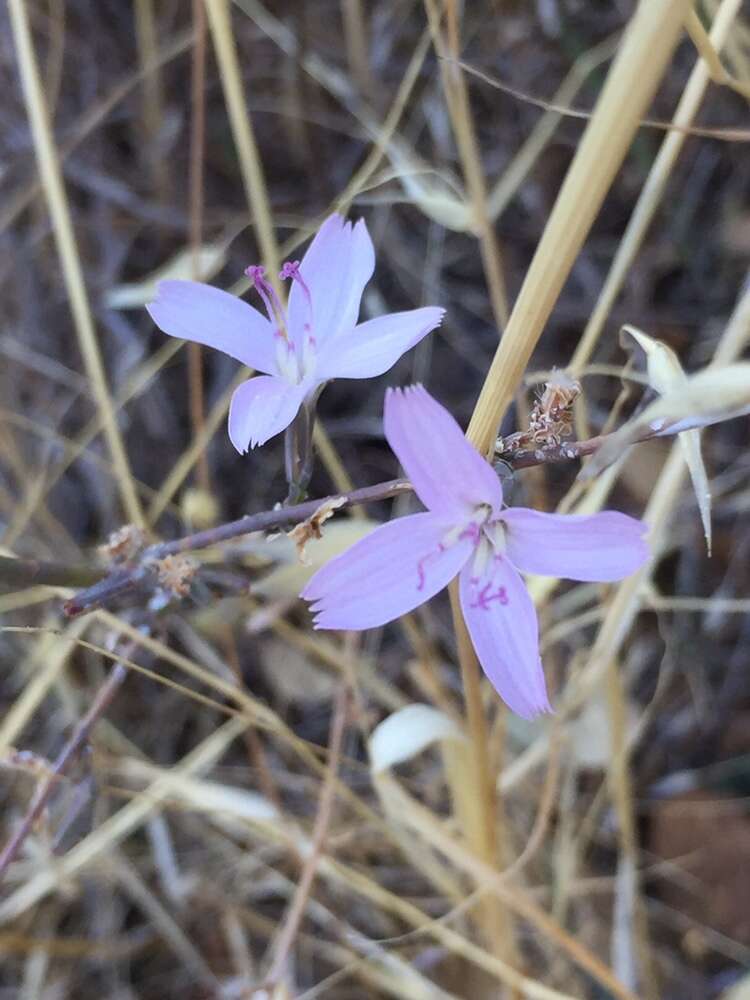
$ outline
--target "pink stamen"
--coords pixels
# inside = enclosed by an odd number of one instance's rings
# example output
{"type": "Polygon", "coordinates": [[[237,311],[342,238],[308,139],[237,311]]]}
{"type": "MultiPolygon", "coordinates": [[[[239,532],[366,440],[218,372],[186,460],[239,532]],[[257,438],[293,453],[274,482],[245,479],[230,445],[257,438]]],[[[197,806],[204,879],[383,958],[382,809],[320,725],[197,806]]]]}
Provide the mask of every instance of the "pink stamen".
{"type": "Polygon", "coordinates": [[[279,277],[283,280],[290,279],[298,283],[302,290],[308,307],[309,317],[309,322],[305,324],[305,328],[308,334],[310,343],[314,345],[315,341],[310,332],[312,328],[313,314],[313,307],[311,294],[308,286],[300,273],[300,261],[288,261],[283,264],[279,277]]]}
{"type": "Polygon", "coordinates": [[[286,327],[286,320],[284,308],[272,285],[265,278],[265,267],[258,265],[254,265],[246,268],[244,273],[253,283],[265,306],[269,320],[276,325],[276,335],[282,337],[285,341],[289,341],[288,333],[286,327]]]}

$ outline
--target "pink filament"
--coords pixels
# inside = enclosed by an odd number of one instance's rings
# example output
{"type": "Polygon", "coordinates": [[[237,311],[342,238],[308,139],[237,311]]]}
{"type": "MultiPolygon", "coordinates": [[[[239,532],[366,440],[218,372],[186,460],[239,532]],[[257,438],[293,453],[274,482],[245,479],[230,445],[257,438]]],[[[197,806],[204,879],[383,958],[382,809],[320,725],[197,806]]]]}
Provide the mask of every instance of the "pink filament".
{"type": "Polygon", "coordinates": [[[308,309],[309,321],[305,326],[310,342],[314,343],[314,339],[312,335],[313,307],[311,294],[308,286],[300,273],[300,261],[288,261],[283,264],[279,277],[283,280],[290,279],[298,283],[302,290],[307,304],[308,309]]]}
{"type": "Polygon", "coordinates": [[[276,325],[278,335],[282,336],[284,340],[289,340],[286,324],[285,312],[282,304],[272,285],[265,279],[265,267],[258,265],[252,265],[245,269],[245,274],[253,283],[265,306],[270,321],[276,325]]]}

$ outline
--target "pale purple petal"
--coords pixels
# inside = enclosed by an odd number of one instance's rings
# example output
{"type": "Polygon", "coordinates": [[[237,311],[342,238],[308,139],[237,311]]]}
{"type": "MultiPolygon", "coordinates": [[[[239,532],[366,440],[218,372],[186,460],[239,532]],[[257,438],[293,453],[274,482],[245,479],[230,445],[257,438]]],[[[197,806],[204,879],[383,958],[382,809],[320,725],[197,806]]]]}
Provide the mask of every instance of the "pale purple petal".
{"type": "Polygon", "coordinates": [[[474,576],[473,561],[466,564],[460,575],[460,601],[466,625],[482,669],[499,695],[514,712],[527,719],[551,710],[539,652],[538,624],[534,605],[523,581],[508,560],[496,555],[488,565],[485,573],[478,577],[474,576]]]}
{"type": "Polygon", "coordinates": [[[466,537],[446,546],[445,540],[450,528],[443,519],[428,513],[419,513],[384,524],[339,556],[330,561],[311,578],[300,596],[312,602],[316,628],[358,630],[380,626],[411,611],[443,589],[458,572],[473,551],[473,542],[466,537]]]}
{"type": "Polygon", "coordinates": [[[437,307],[424,307],[418,309],[384,315],[361,324],[348,333],[344,332],[338,337],[326,341],[318,359],[315,375],[322,380],[336,377],[345,378],[367,378],[382,374],[391,368],[405,352],[411,349],[427,334],[441,324],[444,310],[437,307]]]}
{"type": "Polygon", "coordinates": [[[304,387],[294,385],[283,379],[271,376],[259,376],[242,383],[235,391],[231,400],[229,414],[229,436],[236,449],[241,453],[262,444],[285,429],[295,417],[304,397],[304,387]]]}
{"type": "Polygon", "coordinates": [[[206,284],[180,280],[164,280],[157,285],[157,298],[146,307],[154,322],[163,332],[175,337],[196,342],[221,351],[250,367],[264,373],[276,373],[274,330],[269,321],[250,305],[236,296],[206,284]]]}
{"type": "MultiPolygon", "coordinates": [[[[373,274],[375,263],[374,249],[364,219],[353,225],[335,213],[323,223],[301,261],[300,274],[312,298],[312,332],[319,347],[329,338],[342,331],[352,329],[357,321],[363,289],[373,274]]],[[[304,344],[304,327],[309,321],[309,308],[302,284],[294,281],[290,290],[288,312],[290,334],[298,345],[304,344]]]]}
{"type": "Polygon", "coordinates": [[[494,513],[499,513],[502,503],[502,488],[498,477],[492,468],[466,439],[459,426],[450,414],[419,385],[402,390],[387,390],[384,414],[385,436],[412,483],[418,496],[429,510],[460,520],[482,503],[488,504],[494,513]]]}
{"type": "Polygon", "coordinates": [[[544,513],[525,508],[511,508],[503,512],[501,519],[507,527],[506,540],[508,558],[523,572],[584,581],[609,581],[622,579],[637,570],[648,558],[649,549],[644,537],[648,529],[644,523],[619,512],[609,511],[591,515],[561,515],[544,513]]]}

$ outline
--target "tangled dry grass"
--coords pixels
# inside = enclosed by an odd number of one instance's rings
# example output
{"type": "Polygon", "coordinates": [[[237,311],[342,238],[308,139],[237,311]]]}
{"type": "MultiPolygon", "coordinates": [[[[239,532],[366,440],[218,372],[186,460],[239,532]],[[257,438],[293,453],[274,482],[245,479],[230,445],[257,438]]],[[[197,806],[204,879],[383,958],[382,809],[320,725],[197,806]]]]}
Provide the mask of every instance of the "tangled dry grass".
{"type": "Polygon", "coordinates": [[[9,1000],[312,997],[732,998],[749,996],[750,731],[747,417],[702,433],[712,504],[712,557],[680,445],[664,438],[635,447],[598,476],[581,482],[576,461],[517,471],[508,483],[516,501],[547,510],[597,511],[605,502],[649,521],[654,558],[644,571],[614,587],[532,580],[556,715],[531,724],[511,717],[483,684],[447,594],[388,628],[355,636],[315,633],[296,595],[311,569],[390,512],[385,503],[336,513],[300,559],[293,539],[253,534],[159,566],[158,588],[67,620],[64,599],[146,545],[272,507],[286,495],[280,442],[240,459],[224,433],[228,400],[240,375],[226,358],[164,340],[142,309],[164,271],[245,292],[244,267],[261,259],[274,271],[332,209],[366,216],[379,256],[364,311],[444,304],[447,322],[380,380],[334,383],[321,398],[313,498],[397,476],[380,423],[384,385],[423,380],[486,451],[497,436],[524,430],[547,371],[563,367],[582,383],[573,418],[578,439],[615,429],[642,402],[647,374],[623,349],[618,332],[627,323],[671,347],[687,372],[740,359],[750,338],[750,160],[747,156],[750,22],[740,0],[618,2],[402,0],[293,2],[10,0],[0,14],[0,65],[4,86],[0,156],[0,580],[2,843],[15,843],[0,893],[0,996],[9,1000]]]}

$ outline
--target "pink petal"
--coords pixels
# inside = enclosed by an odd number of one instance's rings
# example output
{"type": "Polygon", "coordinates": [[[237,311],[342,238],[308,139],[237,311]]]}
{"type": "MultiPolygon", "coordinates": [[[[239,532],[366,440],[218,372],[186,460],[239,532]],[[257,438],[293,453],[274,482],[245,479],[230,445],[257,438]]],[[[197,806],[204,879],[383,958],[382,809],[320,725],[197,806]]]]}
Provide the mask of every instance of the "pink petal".
{"type": "Polygon", "coordinates": [[[250,305],[233,295],[212,286],[192,281],[167,280],[158,283],[156,299],[146,307],[154,322],[163,332],[175,337],[196,342],[221,351],[253,369],[266,373],[276,372],[274,331],[269,321],[250,305]]]}
{"type": "MultiPolygon", "coordinates": [[[[310,292],[312,300],[312,331],[318,346],[341,331],[353,329],[357,321],[362,293],[374,270],[375,260],[374,249],[364,219],[353,225],[335,213],[325,221],[314,238],[301,262],[300,273],[310,292]]],[[[291,336],[299,346],[304,343],[304,326],[309,320],[309,308],[302,286],[294,281],[289,294],[288,317],[291,336]]]]}
{"type": "Polygon", "coordinates": [[[648,529],[645,523],[618,512],[610,511],[588,516],[548,514],[524,508],[511,508],[503,512],[502,519],[507,528],[506,541],[508,557],[520,571],[583,581],[613,581],[628,576],[640,567],[650,555],[644,536],[648,529]]]}
{"type": "Polygon", "coordinates": [[[551,711],[539,651],[538,624],[533,602],[521,578],[507,559],[496,556],[491,559],[486,572],[478,578],[474,576],[472,562],[466,565],[460,575],[460,600],[466,624],[480,664],[496,691],[512,710],[524,718],[531,718],[541,713],[551,711]]]}
{"type": "Polygon", "coordinates": [[[304,599],[314,602],[310,610],[315,614],[315,628],[358,630],[380,626],[411,611],[443,589],[458,572],[473,551],[473,541],[464,538],[445,548],[443,541],[450,528],[443,519],[428,513],[419,513],[386,523],[327,564],[311,578],[301,595],[304,599]]]}
{"type": "Polygon", "coordinates": [[[502,488],[498,477],[492,468],[468,441],[452,416],[419,385],[402,390],[387,390],[384,417],[385,436],[412,483],[418,496],[428,509],[458,519],[466,517],[480,504],[487,503],[494,513],[499,513],[502,502],[502,488]]]}
{"type": "Polygon", "coordinates": [[[259,376],[242,383],[235,391],[231,399],[229,415],[229,436],[234,446],[241,454],[252,448],[263,444],[270,438],[284,430],[295,418],[304,397],[304,389],[275,376],[259,376]]]}
{"type": "Polygon", "coordinates": [[[360,324],[349,333],[343,331],[339,337],[326,341],[318,360],[316,375],[322,380],[336,377],[347,378],[366,378],[382,374],[391,368],[405,352],[412,348],[427,334],[440,325],[445,310],[435,307],[425,307],[418,309],[385,315],[360,324]]]}

